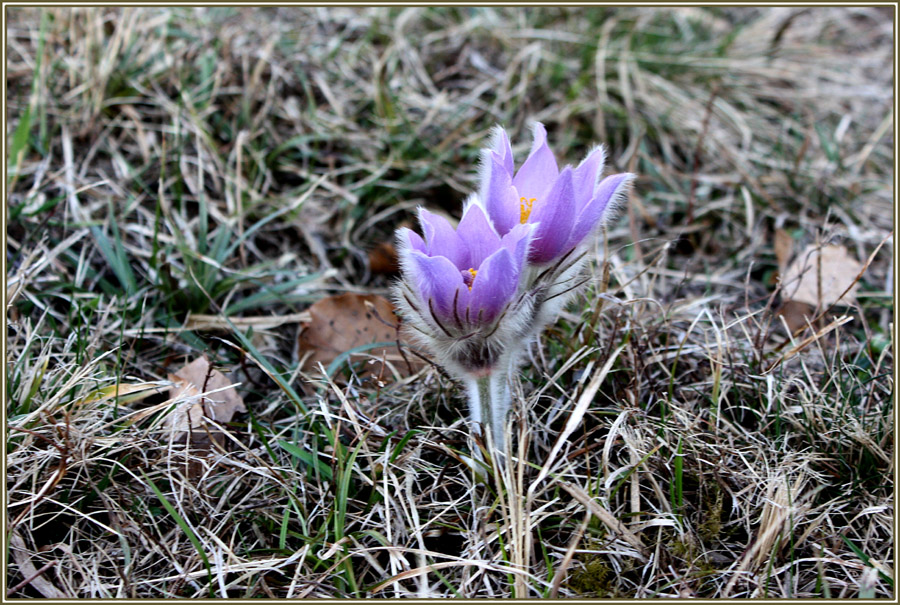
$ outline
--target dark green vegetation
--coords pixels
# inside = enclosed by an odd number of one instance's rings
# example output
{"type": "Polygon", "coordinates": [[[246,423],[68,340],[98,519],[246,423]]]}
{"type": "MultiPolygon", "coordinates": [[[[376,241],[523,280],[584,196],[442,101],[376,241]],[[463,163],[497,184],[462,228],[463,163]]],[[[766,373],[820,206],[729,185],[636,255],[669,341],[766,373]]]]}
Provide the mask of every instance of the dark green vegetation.
{"type": "Polygon", "coordinates": [[[8,584],[18,596],[125,597],[545,596],[886,597],[893,594],[893,380],[891,246],[893,180],[892,8],[712,9],[236,8],[9,9],[7,21],[7,398],[8,584]],[[299,369],[296,316],[321,297],[344,290],[386,293],[391,278],[370,271],[366,255],[421,205],[453,213],[476,183],[478,151],[497,122],[510,130],[518,159],[527,154],[529,121],[546,123],[553,148],[575,163],[597,142],[608,145],[610,169],[640,175],[627,208],[601,239],[590,285],[544,337],[519,375],[521,459],[510,469],[482,469],[487,483],[474,483],[458,387],[431,368],[380,386],[345,370],[336,385],[299,369]],[[791,336],[779,314],[777,231],[788,235],[795,254],[809,244],[840,244],[867,266],[854,305],[813,309],[814,321],[791,336]],[[167,375],[204,353],[235,382],[247,406],[212,444],[169,442],[167,375]],[[586,404],[566,441],[553,448],[582,397],[586,404]],[[198,328],[196,313],[220,316],[198,328]]]}

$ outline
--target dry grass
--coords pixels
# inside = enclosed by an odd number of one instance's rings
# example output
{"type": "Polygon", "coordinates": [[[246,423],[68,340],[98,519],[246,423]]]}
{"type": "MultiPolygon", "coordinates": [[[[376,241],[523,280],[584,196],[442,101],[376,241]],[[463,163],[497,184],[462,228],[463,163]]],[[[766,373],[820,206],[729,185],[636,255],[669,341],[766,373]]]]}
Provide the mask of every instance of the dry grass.
{"type": "Polygon", "coordinates": [[[893,189],[892,7],[766,9],[265,8],[11,9],[7,12],[8,186],[7,261],[7,588],[18,597],[527,597],[889,597],[893,592],[893,239],[893,189]],[[366,256],[420,205],[458,215],[461,200],[474,186],[477,153],[494,123],[504,124],[524,153],[529,120],[545,121],[555,148],[573,163],[597,140],[609,145],[612,168],[640,174],[626,213],[599,242],[592,285],[547,333],[517,383],[516,454],[507,467],[470,470],[461,392],[434,368],[377,389],[349,375],[333,384],[298,370],[297,322],[310,302],[335,291],[386,292],[390,278],[369,271],[366,256]],[[867,265],[857,305],[817,310],[825,316],[791,335],[780,318],[773,237],[777,227],[791,234],[796,250],[812,242],[840,242],[867,265]],[[239,385],[249,411],[222,428],[226,437],[203,446],[172,442],[160,426],[165,411],[133,423],[135,413],[166,400],[167,374],[204,352],[239,385]],[[114,386],[144,384],[148,389],[116,398],[114,386]]]}

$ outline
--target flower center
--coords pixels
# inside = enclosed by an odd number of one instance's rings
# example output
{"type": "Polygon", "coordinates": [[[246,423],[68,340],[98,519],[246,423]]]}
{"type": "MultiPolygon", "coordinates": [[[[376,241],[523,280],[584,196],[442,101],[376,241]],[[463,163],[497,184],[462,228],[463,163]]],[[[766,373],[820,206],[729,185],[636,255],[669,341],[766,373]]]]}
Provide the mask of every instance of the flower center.
{"type": "Polygon", "coordinates": [[[478,271],[473,268],[469,268],[467,271],[471,276],[471,278],[467,280],[466,279],[468,288],[471,292],[474,281],[478,271]]]}
{"type": "Polygon", "coordinates": [[[527,221],[532,211],[534,203],[537,201],[536,198],[532,198],[520,197],[520,223],[524,225],[527,221]]]}

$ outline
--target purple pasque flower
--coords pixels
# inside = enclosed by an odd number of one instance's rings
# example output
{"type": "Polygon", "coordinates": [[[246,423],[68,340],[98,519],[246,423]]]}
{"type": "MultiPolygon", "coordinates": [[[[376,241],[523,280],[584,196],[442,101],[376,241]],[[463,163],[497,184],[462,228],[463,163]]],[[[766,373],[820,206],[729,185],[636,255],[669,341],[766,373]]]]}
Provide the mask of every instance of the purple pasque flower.
{"type": "Polygon", "coordinates": [[[599,226],[622,195],[634,176],[626,173],[613,175],[599,181],[604,162],[603,147],[595,147],[577,167],[566,166],[560,172],[555,158],[547,143],[546,128],[540,123],[535,123],[533,129],[533,144],[530,154],[516,173],[508,134],[500,127],[496,128],[491,148],[482,150],[483,166],[481,197],[492,223],[500,234],[506,234],[520,224],[535,224],[536,228],[528,259],[531,264],[544,265],[556,261],[568,254],[599,226]]]}
{"type": "Polygon", "coordinates": [[[498,361],[508,355],[508,344],[514,333],[521,331],[522,316],[531,313],[528,297],[521,292],[520,283],[534,227],[528,224],[515,225],[501,237],[491,224],[477,197],[473,195],[467,203],[460,224],[455,230],[447,220],[424,209],[420,209],[419,218],[424,238],[406,227],[397,231],[402,279],[396,292],[398,304],[424,343],[439,359],[442,364],[463,375],[491,373],[498,361]]]}

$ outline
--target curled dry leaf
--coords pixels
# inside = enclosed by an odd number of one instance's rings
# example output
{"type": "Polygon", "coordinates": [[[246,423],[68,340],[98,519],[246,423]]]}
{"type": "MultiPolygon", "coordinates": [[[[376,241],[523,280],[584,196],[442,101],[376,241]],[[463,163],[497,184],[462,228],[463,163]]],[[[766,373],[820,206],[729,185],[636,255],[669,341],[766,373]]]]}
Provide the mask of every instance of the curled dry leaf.
{"type": "Polygon", "coordinates": [[[385,360],[398,371],[404,373],[416,371],[422,365],[414,356],[407,354],[409,365],[395,344],[369,348],[365,347],[378,343],[397,343],[399,335],[399,320],[390,301],[380,296],[368,294],[345,293],[320,299],[308,309],[311,319],[303,325],[299,337],[299,353],[304,360],[303,368],[314,369],[319,362],[327,369],[334,360],[354,349],[361,348],[359,352],[350,355],[349,361],[378,360],[367,364],[357,364],[357,374],[385,381],[392,377],[393,372],[380,361],[385,360]]]}
{"type": "Polygon", "coordinates": [[[197,431],[205,435],[206,431],[202,430],[204,418],[210,418],[220,425],[229,422],[236,412],[247,412],[242,399],[230,381],[220,372],[210,367],[208,357],[202,356],[167,377],[175,384],[169,389],[170,401],[175,404],[175,408],[164,420],[163,427],[176,439],[190,432],[197,431]]]}
{"type": "Polygon", "coordinates": [[[827,307],[838,302],[845,305],[854,304],[858,284],[855,280],[862,270],[862,265],[850,255],[845,247],[836,245],[818,247],[810,244],[802,253],[798,255],[784,273],[782,281],[783,287],[782,294],[783,300],[800,302],[815,306],[827,307]]]}

